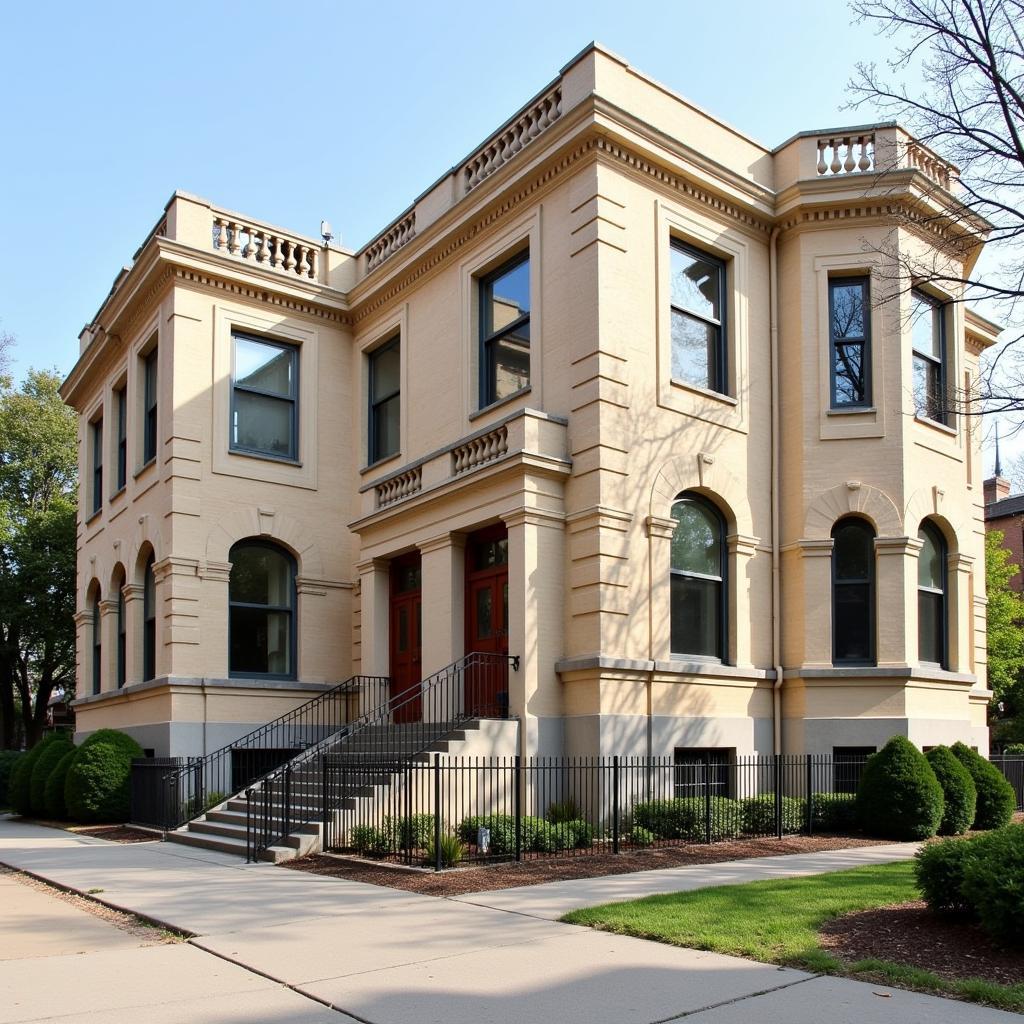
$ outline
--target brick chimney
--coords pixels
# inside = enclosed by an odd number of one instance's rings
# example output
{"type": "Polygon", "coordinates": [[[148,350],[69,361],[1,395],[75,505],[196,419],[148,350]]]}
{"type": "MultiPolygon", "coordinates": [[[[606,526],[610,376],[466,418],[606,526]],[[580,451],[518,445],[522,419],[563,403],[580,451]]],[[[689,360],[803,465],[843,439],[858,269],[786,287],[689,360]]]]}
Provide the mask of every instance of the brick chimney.
{"type": "Polygon", "coordinates": [[[1003,499],[1009,496],[1011,486],[1010,481],[1000,476],[996,475],[987,479],[983,482],[983,488],[984,502],[986,506],[1003,499]]]}

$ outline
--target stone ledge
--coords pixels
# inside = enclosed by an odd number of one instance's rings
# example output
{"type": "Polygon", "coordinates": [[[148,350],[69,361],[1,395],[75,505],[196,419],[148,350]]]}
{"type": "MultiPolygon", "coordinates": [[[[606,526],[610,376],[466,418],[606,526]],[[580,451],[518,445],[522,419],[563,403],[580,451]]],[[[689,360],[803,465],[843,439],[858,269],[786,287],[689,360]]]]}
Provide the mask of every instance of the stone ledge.
{"type": "Polygon", "coordinates": [[[235,689],[321,693],[332,689],[340,683],[305,682],[293,680],[238,678],[170,677],[166,676],[127,685],[115,690],[104,691],[99,694],[89,694],[75,699],[72,703],[73,707],[99,704],[122,697],[129,697],[164,688],[235,689]]]}

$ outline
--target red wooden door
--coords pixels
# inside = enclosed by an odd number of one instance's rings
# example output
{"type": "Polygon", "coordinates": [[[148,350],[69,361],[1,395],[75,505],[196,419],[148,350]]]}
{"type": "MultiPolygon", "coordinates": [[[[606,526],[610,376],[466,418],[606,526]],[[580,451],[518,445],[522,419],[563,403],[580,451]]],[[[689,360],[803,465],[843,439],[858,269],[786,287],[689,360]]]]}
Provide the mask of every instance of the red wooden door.
{"type": "MultiPolygon", "coordinates": [[[[467,538],[466,555],[466,654],[480,653],[508,656],[508,549],[507,530],[504,526],[488,528],[467,538]]],[[[508,710],[508,683],[507,660],[485,659],[466,673],[464,699],[467,712],[485,717],[506,717],[508,710]]]]}
{"type": "Polygon", "coordinates": [[[394,720],[398,722],[419,722],[422,714],[420,693],[421,671],[421,577],[419,554],[398,559],[392,562],[390,580],[390,656],[391,698],[394,720]]]}

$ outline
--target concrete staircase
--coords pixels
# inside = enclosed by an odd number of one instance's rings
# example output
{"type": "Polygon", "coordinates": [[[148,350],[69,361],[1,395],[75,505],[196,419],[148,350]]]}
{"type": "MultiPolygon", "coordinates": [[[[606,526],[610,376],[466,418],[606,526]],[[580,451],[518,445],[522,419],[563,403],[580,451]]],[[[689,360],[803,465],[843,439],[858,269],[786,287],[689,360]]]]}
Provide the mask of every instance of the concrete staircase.
{"type": "MultiPolygon", "coordinates": [[[[340,815],[383,798],[399,774],[392,767],[396,761],[428,758],[433,751],[458,755],[471,752],[482,728],[482,720],[470,720],[453,729],[440,723],[435,733],[424,732],[423,725],[380,724],[368,726],[353,735],[327,741],[319,746],[334,759],[350,762],[359,776],[343,795],[334,790],[331,795],[339,805],[331,812],[340,815]],[[382,751],[387,751],[387,763],[381,760],[382,751]]],[[[322,848],[323,783],[319,758],[304,752],[292,762],[295,766],[291,774],[290,793],[293,820],[309,822],[293,828],[290,834],[261,853],[261,860],[277,863],[319,852],[322,848]]],[[[210,809],[180,829],[166,834],[167,841],[195,847],[247,856],[248,803],[243,792],[234,796],[210,809]]],[[[252,787],[255,791],[263,785],[282,787],[283,781],[258,782],[252,787]]]]}

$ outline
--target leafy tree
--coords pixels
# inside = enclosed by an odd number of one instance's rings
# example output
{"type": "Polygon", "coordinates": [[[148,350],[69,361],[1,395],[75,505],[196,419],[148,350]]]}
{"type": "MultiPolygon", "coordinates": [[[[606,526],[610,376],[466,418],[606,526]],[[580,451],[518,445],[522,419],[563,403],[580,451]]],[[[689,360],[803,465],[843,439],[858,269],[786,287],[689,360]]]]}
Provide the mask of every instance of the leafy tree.
{"type": "Polygon", "coordinates": [[[986,564],[988,684],[993,693],[993,706],[1003,705],[1002,714],[1006,719],[1024,715],[1024,684],[1021,679],[1024,672],[1024,601],[1010,586],[1010,581],[1021,569],[1010,560],[1011,552],[1002,546],[1004,537],[1003,532],[994,530],[987,533],[985,539],[986,564]]]}
{"type": "Polygon", "coordinates": [[[55,372],[31,370],[18,388],[6,377],[0,377],[0,747],[13,747],[19,718],[29,747],[37,741],[44,726],[48,701],[56,688],[73,693],[75,661],[75,581],[77,478],[77,427],[75,413],[62,402],[58,392],[60,379],[55,372]]]}

